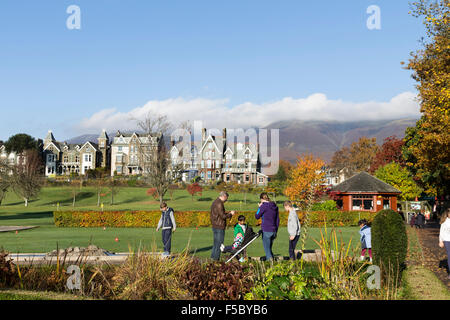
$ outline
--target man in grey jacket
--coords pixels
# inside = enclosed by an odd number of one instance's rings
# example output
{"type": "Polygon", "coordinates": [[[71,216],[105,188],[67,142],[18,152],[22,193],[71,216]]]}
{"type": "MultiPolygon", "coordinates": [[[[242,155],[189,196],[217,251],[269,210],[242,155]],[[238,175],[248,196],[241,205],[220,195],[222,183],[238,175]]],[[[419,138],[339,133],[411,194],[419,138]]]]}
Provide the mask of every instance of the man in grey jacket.
{"type": "Polygon", "coordinates": [[[296,246],[300,236],[301,226],[298,216],[295,209],[290,201],[286,201],[285,200],[284,205],[285,210],[289,212],[287,227],[289,235],[289,255],[291,260],[296,260],[295,249],[296,246]]]}

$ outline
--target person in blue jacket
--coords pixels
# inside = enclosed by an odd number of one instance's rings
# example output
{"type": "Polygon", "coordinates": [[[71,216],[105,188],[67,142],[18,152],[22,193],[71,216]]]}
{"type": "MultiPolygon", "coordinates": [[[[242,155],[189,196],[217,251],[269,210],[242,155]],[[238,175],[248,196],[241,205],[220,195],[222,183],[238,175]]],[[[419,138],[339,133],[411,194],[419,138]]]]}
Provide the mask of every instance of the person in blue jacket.
{"type": "Polygon", "coordinates": [[[363,219],[358,222],[359,227],[360,225],[360,230],[359,232],[361,236],[361,249],[362,247],[361,256],[361,260],[362,262],[365,258],[366,252],[367,250],[370,258],[370,262],[372,262],[371,238],[371,229],[368,225],[368,224],[367,220],[363,219]]]}
{"type": "Polygon", "coordinates": [[[279,218],[279,211],[278,207],[275,203],[270,201],[270,199],[266,193],[262,193],[260,196],[259,208],[255,215],[255,219],[262,219],[261,229],[263,233],[262,236],[263,245],[266,257],[266,260],[273,260],[273,254],[272,249],[273,243],[276,237],[279,226],[280,219],[279,218]]]}
{"type": "Polygon", "coordinates": [[[174,210],[168,206],[164,201],[160,207],[162,213],[156,231],[159,231],[160,227],[162,230],[162,240],[164,247],[163,257],[170,255],[172,234],[176,229],[176,224],[174,216],[174,210]]]}

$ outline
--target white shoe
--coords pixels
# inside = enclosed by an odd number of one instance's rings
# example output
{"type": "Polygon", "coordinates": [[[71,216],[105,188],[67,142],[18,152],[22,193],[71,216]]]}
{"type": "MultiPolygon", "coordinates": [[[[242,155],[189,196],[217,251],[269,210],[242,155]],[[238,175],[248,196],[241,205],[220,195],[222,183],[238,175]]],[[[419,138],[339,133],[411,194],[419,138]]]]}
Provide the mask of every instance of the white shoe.
{"type": "Polygon", "coordinates": [[[360,259],[360,261],[364,261],[365,257],[366,256],[361,256],[360,259]]]}
{"type": "Polygon", "coordinates": [[[221,252],[223,252],[225,247],[222,243],[220,247],[221,252]]]}

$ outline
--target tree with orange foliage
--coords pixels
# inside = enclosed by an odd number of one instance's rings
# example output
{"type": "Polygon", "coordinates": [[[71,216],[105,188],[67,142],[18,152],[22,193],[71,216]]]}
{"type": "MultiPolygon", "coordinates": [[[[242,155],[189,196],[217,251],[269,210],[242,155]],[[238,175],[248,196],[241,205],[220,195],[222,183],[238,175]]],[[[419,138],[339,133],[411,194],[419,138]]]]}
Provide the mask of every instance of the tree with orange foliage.
{"type": "Polygon", "coordinates": [[[300,241],[300,249],[302,252],[305,250],[306,240],[308,236],[309,224],[309,212],[313,204],[318,201],[325,190],[325,171],[323,170],[325,163],[322,159],[314,157],[312,154],[306,154],[298,157],[296,165],[290,172],[288,179],[288,186],[285,190],[285,195],[300,208],[305,211],[300,241]]]}
{"type": "Polygon", "coordinates": [[[288,179],[288,185],[285,190],[284,193],[290,200],[297,204],[300,208],[305,209],[320,197],[320,196],[325,190],[324,183],[325,185],[325,172],[322,170],[326,163],[322,159],[314,157],[312,154],[306,154],[298,157],[296,165],[290,172],[288,179]]]}
{"type": "Polygon", "coordinates": [[[407,165],[410,171],[426,190],[439,196],[448,195],[450,191],[449,183],[450,177],[450,52],[450,0],[444,0],[430,1],[426,0],[417,0],[412,3],[412,16],[423,18],[426,33],[426,37],[422,41],[423,47],[412,53],[406,68],[413,72],[412,77],[417,82],[418,98],[420,105],[421,118],[417,122],[415,127],[407,128],[405,139],[404,153],[407,165]]]}

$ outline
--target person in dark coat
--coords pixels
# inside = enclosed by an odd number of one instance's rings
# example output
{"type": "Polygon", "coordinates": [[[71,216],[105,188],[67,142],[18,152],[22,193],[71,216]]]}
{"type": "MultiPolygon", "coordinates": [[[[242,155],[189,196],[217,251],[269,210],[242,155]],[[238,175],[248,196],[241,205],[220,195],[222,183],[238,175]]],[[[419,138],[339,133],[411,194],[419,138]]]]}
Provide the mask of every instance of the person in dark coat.
{"type": "Polygon", "coordinates": [[[213,245],[211,255],[211,259],[218,261],[220,258],[221,251],[220,248],[224,241],[225,235],[225,231],[227,223],[227,220],[232,218],[236,211],[226,212],[225,209],[224,204],[228,199],[229,196],[227,192],[222,191],[217,199],[212,203],[210,215],[211,222],[213,234],[213,245]]]}
{"type": "Polygon", "coordinates": [[[416,225],[416,214],[414,213],[412,213],[410,221],[410,224],[411,228],[415,227],[416,225]]]}
{"type": "Polygon", "coordinates": [[[415,220],[417,228],[423,228],[424,226],[425,221],[425,217],[421,212],[417,214],[416,221],[415,220]]]}
{"type": "Polygon", "coordinates": [[[263,245],[266,256],[266,260],[272,260],[273,258],[272,246],[275,239],[276,238],[280,220],[279,217],[279,210],[277,205],[273,202],[271,202],[267,194],[263,192],[260,196],[259,208],[255,216],[256,219],[262,219],[261,229],[263,233],[262,236],[263,245]]]}

